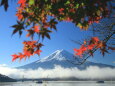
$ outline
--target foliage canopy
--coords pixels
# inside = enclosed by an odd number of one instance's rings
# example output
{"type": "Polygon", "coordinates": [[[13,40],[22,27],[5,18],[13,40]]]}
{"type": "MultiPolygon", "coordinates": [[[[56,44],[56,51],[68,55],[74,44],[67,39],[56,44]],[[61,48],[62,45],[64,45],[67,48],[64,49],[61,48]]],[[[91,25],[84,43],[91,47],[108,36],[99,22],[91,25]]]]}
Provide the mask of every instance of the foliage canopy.
{"type": "MultiPolygon", "coordinates": [[[[18,32],[20,36],[21,36],[24,31],[27,31],[27,35],[25,36],[32,38],[28,41],[23,42],[24,46],[23,51],[22,53],[12,55],[14,62],[14,60],[19,58],[20,59],[29,57],[32,55],[36,54],[40,55],[40,52],[43,52],[39,49],[44,45],[40,42],[40,38],[42,38],[42,41],[45,37],[46,38],[50,39],[50,33],[54,32],[52,31],[54,30],[52,29],[57,30],[56,26],[59,22],[64,21],[71,22],[81,29],[83,30],[87,30],[91,24],[92,25],[94,23],[99,23],[101,19],[108,18],[106,17],[111,17],[111,12],[113,11],[112,0],[18,0],[17,4],[20,6],[17,9],[16,15],[18,19],[16,24],[12,26],[14,29],[13,34],[17,33],[18,32]],[[38,35],[38,39],[36,41],[34,38],[35,34],[38,35]]],[[[84,43],[81,47],[80,49],[74,49],[75,53],[75,55],[77,55],[81,57],[83,53],[84,54],[87,50],[92,56],[93,54],[92,50],[96,49],[95,48],[99,49],[97,48],[101,49],[102,54],[104,55],[104,52],[107,52],[106,47],[107,47],[106,42],[102,41],[97,37],[93,37],[88,41],[84,41],[84,43]]],[[[5,9],[6,10],[7,10],[8,4],[8,0],[2,0],[1,5],[3,5],[5,9]]],[[[114,50],[112,47],[110,48],[114,50]]]]}

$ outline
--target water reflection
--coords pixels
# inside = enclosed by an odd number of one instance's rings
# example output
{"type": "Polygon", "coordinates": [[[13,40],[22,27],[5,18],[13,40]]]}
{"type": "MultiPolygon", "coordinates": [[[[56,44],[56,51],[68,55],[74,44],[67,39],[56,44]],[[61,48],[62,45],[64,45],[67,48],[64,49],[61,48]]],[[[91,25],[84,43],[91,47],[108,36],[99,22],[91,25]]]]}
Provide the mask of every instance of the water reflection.
{"type": "Polygon", "coordinates": [[[94,82],[82,82],[84,81],[80,82],[75,82],[73,81],[69,82],[71,81],[67,82],[58,82],[60,81],[55,82],[51,81],[53,82],[46,82],[39,84],[41,83],[31,82],[17,82],[11,83],[13,82],[4,83],[0,83],[0,86],[115,86],[115,82],[112,82],[112,83],[108,81],[109,82],[101,83],[97,83],[93,81],[94,82]]]}

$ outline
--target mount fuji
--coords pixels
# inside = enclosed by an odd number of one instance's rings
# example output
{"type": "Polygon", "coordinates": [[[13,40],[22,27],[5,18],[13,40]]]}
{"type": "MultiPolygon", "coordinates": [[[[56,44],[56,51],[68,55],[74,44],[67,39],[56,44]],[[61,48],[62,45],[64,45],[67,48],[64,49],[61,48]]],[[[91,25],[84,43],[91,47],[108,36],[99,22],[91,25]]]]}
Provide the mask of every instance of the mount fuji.
{"type": "Polygon", "coordinates": [[[18,67],[18,68],[25,69],[36,69],[40,68],[47,69],[52,69],[56,66],[54,65],[60,65],[62,67],[67,68],[71,68],[76,67],[81,70],[85,69],[90,66],[96,66],[102,68],[107,67],[111,68],[115,68],[114,66],[104,64],[91,62],[90,61],[86,61],[85,63],[81,65],[77,65],[73,64],[70,62],[68,61],[75,61],[75,58],[72,56],[74,55],[65,50],[58,50],[48,56],[45,57],[41,59],[26,65],[18,67]]]}

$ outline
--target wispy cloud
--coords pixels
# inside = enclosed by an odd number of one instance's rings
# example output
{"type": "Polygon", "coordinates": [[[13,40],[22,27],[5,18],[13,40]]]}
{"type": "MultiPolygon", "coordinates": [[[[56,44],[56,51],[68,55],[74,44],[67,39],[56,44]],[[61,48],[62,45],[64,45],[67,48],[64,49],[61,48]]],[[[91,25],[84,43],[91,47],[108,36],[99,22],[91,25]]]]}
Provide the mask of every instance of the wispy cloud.
{"type": "Polygon", "coordinates": [[[0,65],[0,73],[16,79],[22,78],[24,76],[26,78],[48,78],[46,77],[51,78],[63,78],[74,77],[84,79],[91,79],[100,78],[98,79],[105,78],[115,77],[115,67],[114,69],[110,68],[100,68],[96,66],[91,66],[84,70],[79,70],[78,68],[74,68],[76,67],[69,69],[71,68],[65,68],[58,65],[57,66],[56,64],[54,69],[47,69],[39,68],[35,70],[30,69],[26,70],[27,69],[21,69],[11,68],[5,65],[4,67],[4,65],[0,65]]]}

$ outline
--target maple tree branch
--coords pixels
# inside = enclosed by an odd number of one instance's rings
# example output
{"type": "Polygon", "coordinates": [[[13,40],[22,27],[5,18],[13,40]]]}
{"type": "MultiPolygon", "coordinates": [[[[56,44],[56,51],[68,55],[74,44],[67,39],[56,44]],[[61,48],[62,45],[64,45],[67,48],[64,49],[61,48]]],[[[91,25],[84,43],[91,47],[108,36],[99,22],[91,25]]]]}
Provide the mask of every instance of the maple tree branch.
{"type": "MultiPolygon", "coordinates": [[[[85,58],[83,58],[83,61],[79,61],[77,58],[79,57],[73,56],[74,57],[77,59],[74,59],[78,61],[77,62],[76,64],[75,61],[73,61],[66,59],[67,61],[75,65],[81,65],[85,63],[88,58],[92,56],[90,53],[90,55],[88,54],[89,52],[84,55],[88,55],[87,54],[89,55],[85,58]]],[[[115,34],[115,30],[113,30],[113,33],[112,33],[106,37],[103,41],[103,42],[107,43],[111,37],[115,34]]],[[[109,28],[112,30],[111,28],[115,28],[113,27],[115,24],[115,23],[113,23],[109,28]]],[[[93,53],[99,49],[95,48],[92,52],[93,53]]]]}
{"type": "MultiPolygon", "coordinates": [[[[106,44],[107,43],[111,37],[115,34],[115,30],[113,33],[103,40],[103,42],[104,40],[106,44]]],[[[82,64],[92,55],[90,55],[86,57],[83,62],[80,62],[80,64],[82,64]]],[[[94,49],[92,53],[93,53],[97,50],[99,49],[94,49]]]]}

